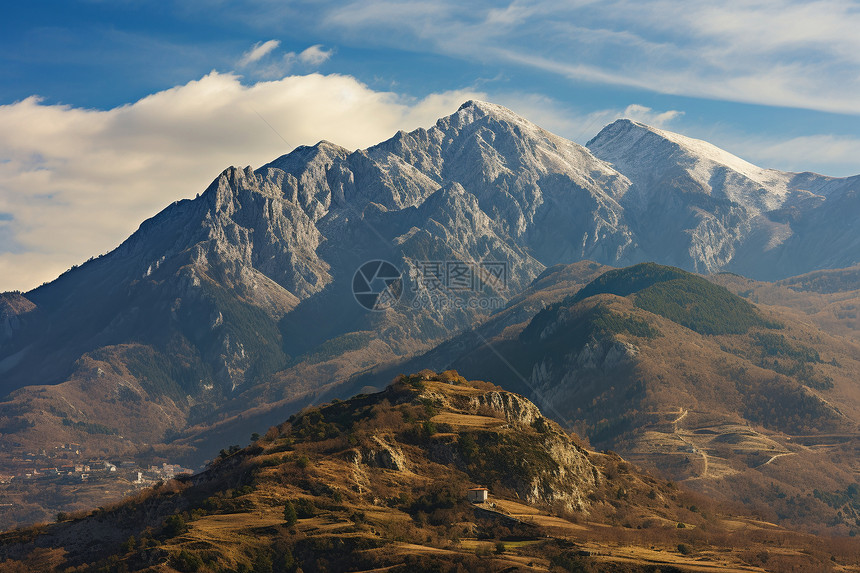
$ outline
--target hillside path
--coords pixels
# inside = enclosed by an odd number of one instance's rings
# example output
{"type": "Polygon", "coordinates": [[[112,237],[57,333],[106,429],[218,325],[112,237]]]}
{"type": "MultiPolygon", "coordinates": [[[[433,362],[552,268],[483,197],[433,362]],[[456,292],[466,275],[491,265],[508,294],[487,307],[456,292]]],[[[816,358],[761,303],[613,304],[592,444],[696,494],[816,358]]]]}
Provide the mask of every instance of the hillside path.
{"type": "Polygon", "coordinates": [[[703,464],[703,468],[701,474],[695,478],[689,478],[692,479],[699,479],[707,477],[709,460],[707,452],[698,448],[695,444],[688,440],[683,434],[679,432],[678,425],[688,414],[690,410],[679,407],[679,415],[672,423],[674,427],[674,432],[676,436],[691,448],[692,454],[697,454],[702,456],[703,464]]]}
{"type": "Polygon", "coordinates": [[[769,464],[779,457],[787,456],[791,455],[795,455],[795,452],[784,452],[786,453],[782,453],[776,454],[771,457],[765,462],[755,468],[756,469],[763,467],[769,464]]]}

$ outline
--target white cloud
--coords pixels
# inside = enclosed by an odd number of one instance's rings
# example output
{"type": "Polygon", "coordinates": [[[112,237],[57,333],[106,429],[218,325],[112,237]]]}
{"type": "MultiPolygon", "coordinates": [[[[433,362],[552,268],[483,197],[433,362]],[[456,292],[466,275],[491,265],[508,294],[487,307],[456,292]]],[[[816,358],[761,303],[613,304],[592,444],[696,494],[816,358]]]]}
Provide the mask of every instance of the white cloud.
{"type": "Polygon", "coordinates": [[[196,195],[228,165],[259,166],[299,145],[326,139],[349,148],[366,147],[392,136],[397,130],[432,125],[437,118],[454,112],[463,101],[473,98],[486,99],[486,94],[466,90],[438,93],[416,101],[390,92],[377,92],[348,76],[311,74],[243,85],[238,76],[213,72],[201,79],[148,96],[132,104],[104,111],[43,104],[35,97],[0,107],[0,213],[6,214],[0,222],[0,290],[29,288],[52,279],[71,265],[112,249],[137,228],[141,221],[175,200],[196,195]]]}
{"type": "Polygon", "coordinates": [[[293,51],[279,53],[280,40],[270,40],[256,44],[238,61],[238,66],[242,71],[258,79],[279,79],[287,75],[297,64],[305,71],[316,68],[330,59],[334,53],[333,49],[325,49],[322,44],[313,45],[298,53],[293,51]]]}
{"type": "Polygon", "coordinates": [[[662,112],[656,111],[648,107],[637,104],[630,104],[622,113],[621,117],[629,119],[655,127],[665,127],[674,120],[677,119],[685,113],[677,110],[670,110],[662,112]]]}
{"type": "Polygon", "coordinates": [[[333,52],[332,50],[325,50],[321,44],[317,44],[309,47],[303,51],[298,56],[298,60],[306,65],[317,66],[325,62],[332,56],[333,52]]]}
{"type": "Polygon", "coordinates": [[[856,175],[857,159],[860,155],[860,138],[827,134],[818,134],[791,138],[786,140],[770,138],[752,134],[724,133],[714,133],[713,140],[731,152],[760,166],[788,171],[800,171],[815,170],[828,175],[836,173],[848,175],[856,175]]]}
{"type": "Polygon", "coordinates": [[[257,43],[248,51],[242,57],[239,62],[239,67],[245,67],[251,64],[258,62],[279,47],[281,41],[275,40],[269,40],[269,41],[257,43]]]}

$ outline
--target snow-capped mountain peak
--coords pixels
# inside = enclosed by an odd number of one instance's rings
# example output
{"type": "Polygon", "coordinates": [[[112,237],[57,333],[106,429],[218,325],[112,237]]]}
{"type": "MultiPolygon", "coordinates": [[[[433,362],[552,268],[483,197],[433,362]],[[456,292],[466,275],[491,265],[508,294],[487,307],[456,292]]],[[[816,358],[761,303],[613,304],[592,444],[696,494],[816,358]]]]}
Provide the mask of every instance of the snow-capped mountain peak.
{"type": "Polygon", "coordinates": [[[610,163],[617,169],[630,177],[639,192],[636,196],[645,201],[651,199],[642,193],[657,182],[668,177],[674,178],[683,173],[698,191],[718,198],[722,197],[756,213],[771,211],[782,207],[791,195],[791,184],[794,174],[758,167],[708,142],[650,126],[627,119],[619,119],[605,128],[586,145],[594,155],[610,163]]]}

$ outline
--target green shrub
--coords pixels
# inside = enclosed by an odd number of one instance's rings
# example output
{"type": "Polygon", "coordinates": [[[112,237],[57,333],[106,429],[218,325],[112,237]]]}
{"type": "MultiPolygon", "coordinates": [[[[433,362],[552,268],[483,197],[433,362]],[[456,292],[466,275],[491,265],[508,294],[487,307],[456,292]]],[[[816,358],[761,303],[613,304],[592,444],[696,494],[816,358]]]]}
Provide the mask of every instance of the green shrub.
{"type": "MultiPolygon", "coordinates": [[[[714,284],[700,277],[677,268],[648,263],[642,263],[631,267],[608,271],[584,287],[574,295],[541,311],[532,322],[537,324],[540,332],[562,308],[571,306],[578,302],[599,294],[612,294],[625,297],[633,295],[636,306],[687,327],[702,334],[718,334],[745,333],[752,325],[773,328],[779,326],[763,319],[753,305],[722,287],[714,284]]],[[[635,336],[651,337],[655,335],[652,328],[642,321],[638,325],[635,321],[619,319],[615,316],[602,317],[605,324],[596,324],[591,328],[613,332],[625,331],[635,336]]]]}
{"type": "Polygon", "coordinates": [[[109,427],[99,423],[91,422],[73,421],[65,417],[61,419],[64,426],[70,426],[90,434],[118,435],[118,430],[109,427]]]}
{"type": "Polygon", "coordinates": [[[316,514],[316,509],[312,501],[306,498],[299,498],[293,501],[293,505],[295,509],[298,519],[304,519],[314,517],[316,514]]]}
{"type": "Polygon", "coordinates": [[[174,514],[166,518],[163,528],[163,534],[168,538],[172,538],[185,533],[189,529],[182,515],[178,514],[174,514]]]}
{"type": "Polygon", "coordinates": [[[242,449],[240,445],[231,445],[228,449],[224,449],[220,450],[219,455],[222,459],[226,458],[238,452],[242,449]]]}
{"type": "Polygon", "coordinates": [[[598,277],[575,294],[571,302],[577,302],[598,294],[614,294],[618,296],[625,296],[642,291],[656,284],[693,275],[675,267],[664,266],[653,263],[642,263],[626,268],[610,270],[598,277]]]}
{"type": "Polygon", "coordinates": [[[252,573],[273,573],[273,561],[271,555],[270,555],[263,551],[258,551],[254,557],[252,564],[252,573]]]}
{"type": "Polygon", "coordinates": [[[179,554],[174,557],[174,565],[176,569],[184,573],[191,573],[199,571],[203,566],[203,559],[198,555],[185,550],[181,550],[179,554]]]}
{"type": "Polygon", "coordinates": [[[812,363],[818,363],[822,362],[819,353],[814,349],[801,344],[790,344],[784,335],[773,333],[756,333],[753,337],[758,346],[762,349],[762,354],[773,356],[783,356],[791,358],[799,362],[812,363]]]}
{"type": "Polygon", "coordinates": [[[295,507],[292,502],[288,500],[285,504],[284,511],[284,519],[287,526],[291,527],[296,524],[298,518],[297,513],[295,507]]]}
{"type": "Polygon", "coordinates": [[[351,332],[339,336],[326,341],[318,346],[312,351],[304,355],[297,358],[294,362],[304,361],[312,364],[322,362],[342,355],[348,352],[358,350],[366,346],[374,339],[371,332],[351,332]]]}
{"type": "Polygon", "coordinates": [[[120,546],[122,552],[126,553],[134,550],[137,545],[137,541],[133,534],[120,546]]]}

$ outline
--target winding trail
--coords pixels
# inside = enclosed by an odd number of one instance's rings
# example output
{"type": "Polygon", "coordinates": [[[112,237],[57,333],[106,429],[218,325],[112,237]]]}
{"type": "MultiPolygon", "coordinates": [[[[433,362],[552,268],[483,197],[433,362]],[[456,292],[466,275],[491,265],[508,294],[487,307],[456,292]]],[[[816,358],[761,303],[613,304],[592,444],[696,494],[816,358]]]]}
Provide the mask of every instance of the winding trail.
{"type": "Polygon", "coordinates": [[[693,454],[702,455],[703,465],[702,473],[698,476],[690,479],[701,479],[707,477],[709,460],[708,455],[704,450],[700,450],[696,445],[687,439],[678,429],[678,423],[682,421],[688,414],[690,410],[679,407],[679,415],[672,423],[674,427],[674,432],[677,437],[691,448],[693,454]]]}
{"type": "Polygon", "coordinates": [[[781,453],[773,455],[772,457],[765,462],[753,469],[757,469],[765,466],[769,464],[775,460],[776,459],[783,456],[795,455],[795,452],[784,452],[786,453],[781,453]]]}

